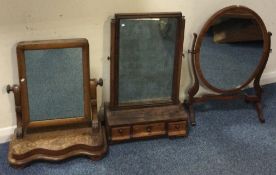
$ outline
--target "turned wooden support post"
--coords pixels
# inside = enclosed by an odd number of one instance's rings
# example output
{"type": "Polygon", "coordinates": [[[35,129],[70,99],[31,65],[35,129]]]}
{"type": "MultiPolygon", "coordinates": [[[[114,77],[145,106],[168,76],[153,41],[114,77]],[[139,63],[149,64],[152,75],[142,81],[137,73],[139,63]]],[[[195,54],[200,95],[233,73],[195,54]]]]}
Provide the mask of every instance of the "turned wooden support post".
{"type": "Polygon", "coordinates": [[[90,99],[92,115],[92,127],[93,133],[97,133],[99,130],[100,126],[99,117],[98,119],[97,104],[97,86],[100,85],[98,86],[103,86],[103,80],[101,79],[97,80],[95,79],[91,79],[90,82],[90,99]]]}
{"type": "Polygon", "coordinates": [[[22,113],[21,100],[21,96],[20,87],[19,85],[15,85],[11,86],[12,85],[7,85],[6,89],[7,91],[7,93],[13,92],[14,96],[15,103],[15,107],[17,122],[17,128],[15,129],[15,133],[18,139],[19,138],[23,138],[24,135],[22,123],[22,113]]]}

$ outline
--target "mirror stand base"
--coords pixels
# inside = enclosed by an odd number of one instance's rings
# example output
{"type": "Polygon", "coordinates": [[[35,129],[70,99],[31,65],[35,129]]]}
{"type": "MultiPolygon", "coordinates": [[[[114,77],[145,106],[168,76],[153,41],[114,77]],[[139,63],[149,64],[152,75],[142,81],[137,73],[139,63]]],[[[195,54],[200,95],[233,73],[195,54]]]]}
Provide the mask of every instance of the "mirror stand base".
{"type": "Polygon", "coordinates": [[[187,108],[189,112],[189,121],[192,126],[196,126],[195,115],[195,113],[193,107],[194,104],[201,103],[205,102],[209,100],[224,100],[243,99],[247,103],[252,103],[255,107],[260,122],[264,124],[265,120],[263,113],[261,101],[261,98],[256,95],[249,95],[241,93],[237,93],[239,94],[225,94],[219,95],[207,94],[200,97],[189,97],[190,99],[189,101],[187,100],[184,101],[184,105],[186,109],[187,108]]]}
{"type": "Polygon", "coordinates": [[[75,128],[71,129],[50,131],[44,132],[34,133],[26,135],[21,139],[19,139],[14,135],[9,145],[8,160],[11,165],[17,168],[22,168],[28,165],[32,162],[40,160],[54,162],[63,160],[71,157],[80,156],[87,156],[93,160],[97,160],[102,158],[106,154],[107,150],[107,144],[105,132],[105,128],[100,126],[100,132],[96,134],[92,134],[91,127],[85,127],[83,128],[75,128]]]}

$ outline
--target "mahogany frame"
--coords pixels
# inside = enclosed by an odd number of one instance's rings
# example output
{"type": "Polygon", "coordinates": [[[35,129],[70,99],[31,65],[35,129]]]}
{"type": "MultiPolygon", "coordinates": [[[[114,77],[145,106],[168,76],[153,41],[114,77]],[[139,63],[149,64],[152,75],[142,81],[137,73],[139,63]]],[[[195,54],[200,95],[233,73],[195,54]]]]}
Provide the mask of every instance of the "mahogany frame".
{"type": "Polygon", "coordinates": [[[184,36],[185,22],[185,18],[183,17],[181,12],[173,12],[171,13],[125,13],[115,14],[115,19],[111,19],[111,42],[110,63],[111,61],[110,68],[110,109],[114,110],[139,108],[156,106],[160,106],[176,104],[180,104],[179,97],[179,91],[180,81],[181,67],[183,47],[184,36]],[[177,40],[176,42],[174,64],[172,90],[171,100],[167,101],[156,101],[133,103],[129,103],[119,104],[118,100],[119,72],[119,31],[119,27],[120,19],[141,19],[144,18],[177,18],[178,24],[176,35],[177,40]]]}
{"type": "MultiPolygon", "coordinates": [[[[83,124],[91,122],[91,105],[93,109],[93,106],[90,101],[92,96],[94,92],[91,88],[91,83],[93,84],[95,80],[90,81],[89,58],[89,45],[87,39],[79,38],[81,39],[73,39],[53,40],[31,41],[22,42],[18,43],[17,48],[18,73],[19,75],[19,85],[7,86],[7,92],[13,91],[15,100],[17,121],[17,128],[16,130],[17,136],[22,138],[28,129],[34,129],[51,126],[60,126],[74,124],[83,124]],[[55,49],[60,49],[63,48],[82,48],[83,62],[83,72],[84,104],[84,116],[70,118],[64,119],[58,119],[39,121],[30,121],[29,114],[29,109],[27,85],[26,70],[24,51],[27,50],[55,49]]],[[[92,121],[98,123],[97,119],[93,119],[97,113],[92,115],[92,121]]],[[[93,110],[93,114],[98,111],[93,110]]]]}
{"type": "Polygon", "coordinates": [[[20,85],[7,86],[7,92],[10,93],[11,91],[14,93],[17,122],[17,127],[9,145],[8,160],[11,165],[15,167],[24,167],[34,161],[43,160],[54,162],[77,156],[87,156],[94,160],[100,159],[108,152],[108,147],[106,138],[105,129],[99,120],[97,109],[97,85],[103,86],[103,82],[102,79],[90,79],[89,66],[89,45],[87,39],[67,39],[65,40],[52,40],[20,42],[17,47],[19,78],[20,85]],[[31,122],[28,113],[28,99],[26,79],[26,74],[24,56],[24,51],[27,50],[63,48],[73,48],[80,47],[83,49],[83,70],[84,106],[85,116],[66,119],[57,119],[31,122]],[[62,143],[56,141],[60,139],[64,139],[62,143]],[[33,143],[35,144],[31,146],[27,144],[33,143]]]}
{"type": "Polygon", "coordinates": [[[250,9],[244,6],[234,6],[236,5],[224,8],[220,10],[210,17],[204,25],[198,36],[194,32],[194,38],[192,48],[189,52],[191,54],[192,64],[192,69],[194,77],[194,82],[193,86],[189,89],[188,93],[189,97],[188,101],[185,101],[184,104],[188,107],[190,115],[190,121],[193,126],[196,125],[194,112],[193,108],[193,104],[198,103],[204,102],[208,100],[228,100],[240,98],[244,99],[247,102],[251,102],[255,105],[258,115],[260,122],[265,122],[261,106],[262,89],[260,85],[260,79],[263,72],[267,63],[270,51],[271,41],[271,37],[272,33],[267,31],[264,23],[261,18],[257,13],[250,9]],[[258,65],[254,71],[251,75],[242,85],[237,88],[231,89],[220,89],[212,85],[205,79],[200,67],[200,50],[201,46],[204,36],[214,21],[226,13],[231,11],[245,11],[253,15],[260,27],[263,35],[263,52],[260,60],[258,65]],[[204,86],[218,94],[206,94],[200,97],[195,97],[199,89],[200,84],[204,86]],[[242,89],[248,85],[248,84],[254,80],[253,84],[256,95],[249,95],[242,93],[242,89]]]}

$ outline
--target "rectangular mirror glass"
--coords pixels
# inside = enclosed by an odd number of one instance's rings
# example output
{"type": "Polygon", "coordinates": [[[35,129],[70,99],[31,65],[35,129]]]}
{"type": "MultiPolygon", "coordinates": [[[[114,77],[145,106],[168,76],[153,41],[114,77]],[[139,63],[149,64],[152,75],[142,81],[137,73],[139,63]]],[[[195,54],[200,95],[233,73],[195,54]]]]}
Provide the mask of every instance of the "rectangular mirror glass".
{"type": "Polygon", "coordinates": [[[84,116],[84,100],[83,77],[83,69],[82,48],[65,48],[61,49],[55,49],[33,50],[25,50],[24,56],[25,58],[26,71],[27,89],[29,105],[29,115],[30,121],[35,121],[57,119],[84,116]]]}
{"type": "Polygon", "coordinates": [[[177,32],[178,22],[177,18],[140,18],[138,19],[121,19],[119,25],[119,41],[118,58],[119,72],[118,100],[119,104],[128,103],[159,101],[169,101],[172,99],[173,87],[173,81],[174,65],[177,36],[177,32]]]}

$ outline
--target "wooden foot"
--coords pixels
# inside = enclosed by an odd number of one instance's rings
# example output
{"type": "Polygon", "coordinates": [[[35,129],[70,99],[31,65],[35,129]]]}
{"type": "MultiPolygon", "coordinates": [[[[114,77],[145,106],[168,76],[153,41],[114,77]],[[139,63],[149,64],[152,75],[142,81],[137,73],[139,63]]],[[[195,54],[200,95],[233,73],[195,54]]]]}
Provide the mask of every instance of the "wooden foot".
{"type": "Polygon", "coordinates": [[[189,106],[189,116],[190,122],[192,126],[196,126],[195,115],[194,110],[191,104],[189,106]]]}
{"type": "Polygon", "coordinates": [[[192,106],[193,105],[189,103],[188,100],[184,100],[184,101],[183,105],[186,110],[188,110],[189,114],[188,118],[189,116],[189,121],[192,126],[196,126],[195,117],[194,111],[192,106]]]}
{"type": "Polygon", "coordinates": [[[263,113],[262,107],[260,102],[256,102],[255,105],[255,106],[258,116],[260,122],[263,123],[265,122],[265,119],[263,113]]]}

